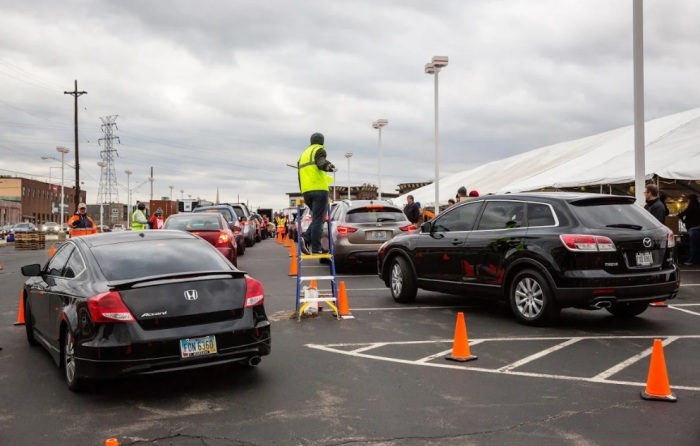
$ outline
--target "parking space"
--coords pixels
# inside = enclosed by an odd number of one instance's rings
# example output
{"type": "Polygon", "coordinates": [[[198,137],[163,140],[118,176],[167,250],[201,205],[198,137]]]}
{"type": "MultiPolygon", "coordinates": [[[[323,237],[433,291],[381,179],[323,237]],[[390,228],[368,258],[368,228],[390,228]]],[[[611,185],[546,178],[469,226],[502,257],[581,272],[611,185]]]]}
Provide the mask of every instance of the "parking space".
{"type": "MultiPolygon", "coordinates": [[[[318,317],[293,320],[295,281],[289,274],[287,250],[272,240],[257,245],[238,260],[240,267],[264,283],[266,309],[273,323],[273,351],[256,370],[206,370],[117,381],[103,385],[95,395],[76,395],[67,390],[45,351],[28,348],[22,327],[15,327],[18,292],[23,279],[18,266],[45,260],[47,252],[22,252],[0,247],[0,260],[6,268],[0,272],[0,359],[3,400],[10,402],[0,409],[0,438],[3,444],[22,444],[22,439],[48,439],[53,445],[95,444],[112,435],[124,443],[184,445],[193,444],[378,444],[397,445],[440,444],[652,444],[658,441],[681,445],[695,444],[700,436],[700,355],[700,271],[684,270],[680,296],[666,308],[652,308],[636,319],[620,320],[603,311],[565,310],[556,326],[543,328],[522,326],[501,305],[437,293],[420,292],[415,304],[397,305],[371,268],[340,275],[346,285],[353,319],[337,321],[326,308],[318,317]],[[662,338],[670,385],[680,400],[675,404],[642,401],[639,395],[646,382],[652,341],[662,338]],[[444,360],[451,352],[457,311],[465,314],[471,351],[479,360],[463,364],[444,360]],[[80,423],[65,423],[79,415],[80,423]]],[[[328,270],[325,266],[309,264],[317,274],[328,270]]]]}

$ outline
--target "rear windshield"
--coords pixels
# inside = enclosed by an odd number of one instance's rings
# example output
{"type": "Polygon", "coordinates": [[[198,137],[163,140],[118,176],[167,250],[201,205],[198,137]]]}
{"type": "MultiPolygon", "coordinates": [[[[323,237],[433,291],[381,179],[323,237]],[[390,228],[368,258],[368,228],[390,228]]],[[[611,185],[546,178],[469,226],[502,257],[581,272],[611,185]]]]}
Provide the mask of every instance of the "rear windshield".
{"type": "Polygon", "coordinates": [[[608,228],[619,228],[650,229],[660,227],[661,223],[647,211],[643,208],[635,203],[622,203],[610,202],[604,203],[592,201],[584,201],[571,203],[574,212],[585,226],[593,229],[608,228]]]}
{"type": "Polygon", "coordinates": [[[169,229],[191,231],[205,231],[209,230],[213,231],[217,231],[222,229],[221,221],[218,215],[214,214],[207,215],[203,213],[198,213],[196,214],[192,214],[185,217],[180,216],[167,219],[164,225],[163,229],[169,229]]]}
{"type": "Polygon", "coordinates": [[[349,223],[368,223],[402,221],[407,221],[407,218],[403,212],[396,208],[383,208],[379,209],[365,208],[361,208],[355,210],[349,211],[345,220],[349,223]]]}
{"type": "Polygon", "coordinates": [[[141,241],[136,243],[120,243],[110,244],[93,247],[92,252],[96,259],[97,264],[108,281],[128,280],[141,277],[189,272],[220,270],[231,271],[233,267],[207,242],[200,239],[170,239],[162,240],[141,241]]]}

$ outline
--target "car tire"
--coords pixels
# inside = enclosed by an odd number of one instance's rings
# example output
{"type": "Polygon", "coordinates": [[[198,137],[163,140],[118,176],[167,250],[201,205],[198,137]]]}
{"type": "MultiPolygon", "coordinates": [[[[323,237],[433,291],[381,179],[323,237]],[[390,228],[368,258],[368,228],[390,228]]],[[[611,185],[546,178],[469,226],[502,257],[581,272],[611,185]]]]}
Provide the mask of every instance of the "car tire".
{"type": "Polygon", "coordinates": [[[36,346],[40,344],[35,338],[33,328],[33,322],[31,310],[29,303],[25,297],[25,307],[24,311],[25,315],[25,328],[27,340],[30,346],[36,346]]]}
{"type": "Polygon", "coordinates": [[[245,243],[246,247],[252,247],[254,244],[255,243],[254,240],[250,239],[245,239],[245,243]]]}
{"type": "Polygon", "coordinates": [[[415,277],[412,269],[408,261],[404,257],[398,256],[390,262],[390,286],[391,294],[394,300],[399,303],[410,303],[415,301],[417,292],[415,277]]]}
{"type": "Polygon", "coordinates": [[[512,310],[518,321],[526,325],[537,326],[544,326],[549,325],[555,321],[559,315],[560,308],[555,300],[548,282],[539,272],[529,269],[518,272],[512,281],[509,291],[509,298],[512,310]]]}
{"type": "Polygon", "coordinates": [[[245,254],[245,250],[246,248],[245,243],[239,243],[241,244],[237,244],[237,256],[242,256],[245,254]]]}
{"type": "Polygon", "coordinates": [[[607,311],[616,317],[629,318],[635,317],[643,313],[648,308],[649,304],[648,302],[630,302],[628,303],[623,303],[613,304],[610,308],[606,308],[607,311]]]}
{"type": "Polygon", "coordinates": [[[89,389],[89,381],[83,378],[78,377],[77,366],[74,356],[74,335],[69,329],[65,329],[63,337],[63,346],[61,350],[61,364],[67,386],[71,391],[76,392],[84,391],[89,389]]]}

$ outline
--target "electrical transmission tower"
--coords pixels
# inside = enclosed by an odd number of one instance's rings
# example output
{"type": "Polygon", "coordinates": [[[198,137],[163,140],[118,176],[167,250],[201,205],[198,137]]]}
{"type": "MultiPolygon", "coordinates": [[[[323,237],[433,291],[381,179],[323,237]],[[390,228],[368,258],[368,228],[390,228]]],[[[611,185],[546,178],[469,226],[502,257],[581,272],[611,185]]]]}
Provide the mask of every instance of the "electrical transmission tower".
{"type": "Polygon", "coordinates": [[[105,136],[97,141],[101,146],[104,140],[104,148],[100,153],[102,161],[105,165],[101,170],[101,174],[100,185],[98,195],[98,203],[104,204],[109,203],[119,203],[118,192],[118,184],[115,170],[114,159],[117,150],[113,148],[113,139],[120,143],[119,137],[113,136],[113,128],[118,129],[115,122],[118,116],[118,114],[100,118],[103,123],[101,128],[105,136]]]}

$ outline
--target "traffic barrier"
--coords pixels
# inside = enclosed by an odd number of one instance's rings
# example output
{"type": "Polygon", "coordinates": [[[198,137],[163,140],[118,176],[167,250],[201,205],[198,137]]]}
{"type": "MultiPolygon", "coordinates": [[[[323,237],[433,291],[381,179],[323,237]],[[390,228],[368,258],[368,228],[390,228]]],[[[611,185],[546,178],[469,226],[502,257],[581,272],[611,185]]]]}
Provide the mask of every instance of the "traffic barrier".
{"type": "Polygon", "coordinates": [[[446,359],[459,362],[465,362],[475,360],[478,358],[471,354],[467,334],[466,325],[463,312],[459,312],[457,315],[457,319],[454,336],[452,355],[446,357],[446,359]]]}
{"type": "Polygon", "coordinates": [[[290,262],[290,267],[288,275],[290,276],[294,276],[298,275],[298,271],[297,258],[296,251],[295,251],[292,256],[290,262]]]}
{"type": "Polygon", "coordinates": [[[341,318],[354,318],[351,313],[349,308],[349,304],[346,291],[346,286],[344,281],[339,282],[338,301],[338,310],[341,318]]]}
{"type": "Polygon", "coordinates": [[[13,324],[16,325],[24,325],[25,323],[24,304],[24,298],[23,291],[20,291],[19,302],[18,316],[17,321],[13,324]]]}
{"type": "Polygon", "coordinates": [[[650,307],[665,307],[669,306],[664,302],[666,301],[657,301],[649,304],[650,307]]]}
{"type": "Polygon", "coordinates": [[[51,246],[49,250],[49,258],[53,257],[54,255],[56,250],[54,245],[51,245],[51,246]]]}
{"type": "Polygon", "coordinates": [[[115,438],[110,438],[106,440],[105,441],[104,446],[119,446],[119,443],[117,439],[115,438]]]}
{"type": "Polygon", "coordinates": [[[641,392],[641,398],[647,400],[652,400],[672,402],[676,402],[677,398],[675,394],[671,392],[667,372],[663,350],[663,345],[661,339],[655,339],[653,345],[647,382],[645,390],[641,392]]]}

